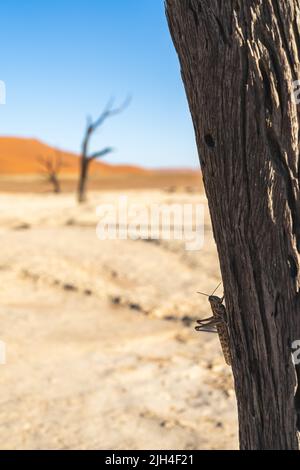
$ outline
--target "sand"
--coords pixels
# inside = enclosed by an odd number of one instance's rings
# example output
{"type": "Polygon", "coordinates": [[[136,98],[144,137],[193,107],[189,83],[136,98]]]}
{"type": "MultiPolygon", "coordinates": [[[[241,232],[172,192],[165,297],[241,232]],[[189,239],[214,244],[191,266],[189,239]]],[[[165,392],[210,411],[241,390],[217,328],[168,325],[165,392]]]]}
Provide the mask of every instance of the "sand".
{"type": "Polygon", "coordinates": [[[231,369],[225,364],[216,334],[194,332],[194,319],[210,316],[207,298],[197,295],[198,290],[210,293],[221,281],[205,198],[199,194],[173,193],[160,190],[134,190],[126,192],[131,202],[201,204],[205,205],[205,242],[202,251],[187,252],[183,241],[108,240],[100,241],[96,235],[97,216],[95,210],[98,204],[117,200],[121,193],[117,191],[92,192],[87,203],[79,207],[73,195],[1,194],[0,237],[1,242],[0,265],[0,340],[5,341],[7,350],[7,364],[0,367],[1,392],[0,421],[0,449],[237,449],[237,416],[231,369]]]}

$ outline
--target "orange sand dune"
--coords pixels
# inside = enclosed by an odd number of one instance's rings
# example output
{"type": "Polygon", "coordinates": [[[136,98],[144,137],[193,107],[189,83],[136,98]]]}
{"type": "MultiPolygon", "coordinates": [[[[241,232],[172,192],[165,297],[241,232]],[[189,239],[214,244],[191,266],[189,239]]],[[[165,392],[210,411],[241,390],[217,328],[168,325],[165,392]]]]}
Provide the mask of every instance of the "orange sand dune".
{"type": "MultiPolygon", "coordinates": [[[[38,157],[49,158],[56,158],[58,150],[34,139],[30,139],[9,137],[0,137],[0,175],[36,174],[40,174],[42,170],[42,166],[38,161],[38,157]]],[[[113,166],[102,162],[93,162],[91,166],[91,173],[111,174],[126,173],[142,173],[146,170],[137,167],[126,165],[113,166]]],[[[79,161],[78,156],[69,152],[59,151],[65,164],[60,173],[73,175],[78,171],[79,161]]]]}

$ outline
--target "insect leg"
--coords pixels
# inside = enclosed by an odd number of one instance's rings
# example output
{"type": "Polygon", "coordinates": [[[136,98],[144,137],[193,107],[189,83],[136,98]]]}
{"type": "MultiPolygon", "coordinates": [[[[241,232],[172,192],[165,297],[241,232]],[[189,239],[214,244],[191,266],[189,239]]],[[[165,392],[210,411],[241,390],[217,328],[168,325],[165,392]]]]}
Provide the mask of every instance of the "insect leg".
{"type": "Polygon", "coordinates": [[[213,316],[212,317],[200,320],[197,321],[197,322],[199,326],[197,326],[195,327],[196,331],[207,332],[214,332],[218,331],[216,329],[217,325],[221,323],[221,321],[213,316]]]}

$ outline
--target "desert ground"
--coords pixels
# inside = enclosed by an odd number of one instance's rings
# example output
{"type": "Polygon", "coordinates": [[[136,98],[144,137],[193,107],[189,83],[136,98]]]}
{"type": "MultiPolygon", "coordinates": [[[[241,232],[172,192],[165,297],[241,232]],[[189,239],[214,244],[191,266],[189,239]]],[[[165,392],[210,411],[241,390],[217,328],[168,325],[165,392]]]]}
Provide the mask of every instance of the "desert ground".
{"type": "Polygon", "coordinates": [[[211,316],[207,298],[196,293],[200,290],[210,294],[221,281],[205,196],[183,189],[127,189],[90,192],[87,202],[79,207],[72,192],[59,195],[31,193],[27,187],[26,192],[1,192],[0,236],[1,240],[0,265],[0,339],[6,343],[6,364],[0,367],[1,395],[0,418],[0,449],[237,449],[237,416],[231,369],[225,364],[216,334],[198,333],[194,330],[195,319],[211,316]],[[97,218],[96,207],[116,201],[124,193],[129,200],[145,204],[203,204],[205,208],[204,245],[200,251],[186,251],[184,242],[179,240],[99,240],[96,234],[97,218]]]}

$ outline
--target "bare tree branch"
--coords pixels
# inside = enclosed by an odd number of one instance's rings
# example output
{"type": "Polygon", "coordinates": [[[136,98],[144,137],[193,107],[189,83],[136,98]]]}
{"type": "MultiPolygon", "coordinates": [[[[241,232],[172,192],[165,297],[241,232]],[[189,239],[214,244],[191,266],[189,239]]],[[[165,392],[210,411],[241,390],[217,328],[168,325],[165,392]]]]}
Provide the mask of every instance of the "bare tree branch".
{"type": "Polygon", "coordinates": [[[111,98],[107,104],[104,110],[98,119],[92,124],[93,130],[94,131],[104,123],[107,119],[117,115],[123,112],[129,105],[131,101],[131,97],[129,95],[119,107],[113,108],[114,100],[114,98],[111,98]]]}
{"type": "Polygon", "coordinates": [[[112,153],[114,150],[114,149],[109,147],[107,148],[106,148],[89,156],[89,160],[95,160],[101,158],[102,158],[108,154],[112,153]]]}

